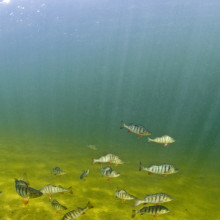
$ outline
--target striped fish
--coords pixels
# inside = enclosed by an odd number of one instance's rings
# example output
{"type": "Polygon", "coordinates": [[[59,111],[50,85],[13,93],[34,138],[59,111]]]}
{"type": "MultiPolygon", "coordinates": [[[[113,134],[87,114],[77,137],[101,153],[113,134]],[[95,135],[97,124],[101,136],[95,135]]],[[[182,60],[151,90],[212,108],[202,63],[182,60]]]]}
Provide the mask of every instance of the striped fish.
{"type": "Polygon", "coordinates": [[[117,164],[121,164],[123,163],[119,158],[119,157],[113,154],[110,153],[104,156],[101,156],[101,157],[97,159],[93,159],[92,162],[92,164],[99,163],[99,164],[104,163],[109,163],[109,164],[113,163],[117,164]]]}
{"type": "Polygon", "coordinates": [[[152,206],[144,207],[142,209],[138,210],[133,210],[132,213],[132,217],[133,219],[136,215],[136,214],[140,213],[142,215],[145,213],[152,215],[154,215],[154,217],[158,217],[156,216],[170,212],[170,210],[164,206],[160,205],[156,206],[152,206]]]}
{"type": "Polygon", "coordinates": [[[35,188],[28,187],[27,182],[26,184],[23,180],[19,180],[15,179],[15,189],[16,191],[20,196],[24,198],[24,204],[27,205],[29,201],[29,199],[35,198],[39,197],[43,195],[43,193],[38,190],[34,189],[35,188]]]}
{"type": "Polygon", "coordinates": [[[148,175],[150,175],[154,173],[155,174],[160,174],[164,175],[161,177],[164,177],[168,175],[169,174],[177,173],[178,171],[179,170],[172,165],[168,164],[154,165],[152,165],[148,167],[144,167],[140,161],[140,164],[139,171],[146,170],[144,171],[148,171],[148,175]]]}
{"type": "Polygon", "coordinates": [[[136,197],[128,193],[124,190],[122,189],[120,190],[116,189],[115,192],[115,196],[118,198],[122,199],[122,202],[125,202],[127,200],[131,200],[136,199],[136,197]]]}
{"type": "Polygon", "coordinates": [[[120,173],[116,172],[118,171],[112,170],[112,168],[107,166],[108,167],[103,168],[101,167],[100,171],[102,175],[108,177],[107,181],[108,181],[112,178],[116,178],[116,177],[120,176],[120,173]]]}
{"type": "Polygon", "coordinates": [[[85,208],[78,208],[75,210],[73,210],[67,213],[63,216],[62,220],[72,220],[77,218],[81,215],[86,213],[84,212],[91,208],[93,208],[93,207],[89,201],[87,205],[85,208]]]}
{"type": "Polygon", "coordinates": [[[165,193],[155,193],[157,194],[148,195],[142,200],[136,199],[134,203],[134,207],[135,207],[141,204],[154,203],[156,203],[156,205],[160,205],[161,203],[168,202],[173,200],[173,197],[172,197],[165,193]]]}
{"type": "Polygon", "coordinates": [[[53,174],[59,176],[61,176],[67,173],[59,167],[56,167],[52,169],[51,172],[53,174]]]}
{"type": "Polygon", "coordinates": [[[62,205],[56,200],[54,200],[50,198],[50,202],[52,206],[56,211],[56,213],[59,213],[60,210],[65,210],[68,208],[62,205]]]}
{"type": "Polygon", "coordinates": [[[80,177],[80,179],[84,179],[85,180],[84,178],[89,174],[89,169],[87,170],[82,171],[82,173],[80,177]]]}
{"type": "Polygon", "coordinates": [[[141,125],[137,125],[131,124],[127,125],[122,121],[121,120],[121,125],[120,129],[126,128],[127,130],[128,128],[128,132],[131,132],[137,134],[140,139],[143,136],[151,135],[152,133],[143,126],[141,125]]]}
{"type": "Polygon", "coordinates": [[[52,194],[59,193],[68,192],[72,194],[73,193],[72,190],[72,186],[66,189],[59,185],[60,186],[49,185],[44,186],[40,191],[43,193],[45,193],[49,194],[50,198],[52,195],[52,194]]]}
{"type": "Polygon", "coordinates": [[[155,138],[155,139],[148,138],[148,142],[153,142],[161,144],[164,144],[165,148],[168,144],[172,143],[176,142],[175,141],[173,138],[166,135],[163,135],[165,136],[155,138]]]}

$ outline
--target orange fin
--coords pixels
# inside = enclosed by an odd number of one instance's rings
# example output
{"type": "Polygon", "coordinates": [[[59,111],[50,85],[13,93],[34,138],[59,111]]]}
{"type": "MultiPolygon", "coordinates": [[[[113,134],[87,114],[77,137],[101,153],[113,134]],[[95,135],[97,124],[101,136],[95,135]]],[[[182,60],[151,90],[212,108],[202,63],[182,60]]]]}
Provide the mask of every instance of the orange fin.
{"type": "Polygon", "coordinates": [[[157,214],[156,214],[152,217],[157,217],[159,215],[157,214]]]}
{"type": "Polygon", "coordinates": [[[59,210],[57,210],[56,212],[58,215],[59,211],[59,210]]]}
{"type": "Polygon", "coordinates": [[[139,140],[141,137],[142,139],[142,135],[138,135],[139,140]]]}
{"type": "Polygon", "coordinates": [[[110,181],[111,180],[110,176],[108,179],[107,177],[107,181],[110,181]]]}
{"type": "Polygon", "coordinates": [[[26,200],[23,200],[24,205],[27,205],[29,201],[29,199],[24,199],[26,200]]]}
{"type": "Polygon", "coordinates": [[[83,212],[82,215],[85,215],[87,213],[83,212]]]}
{"type": "Polygon", "coordinates": [[[163,178],[167,176],[167,174],[163,174],[162,177],[163,178]]]}
{"type": "Polygon", "coordinates": [[[156,205],[161,205],[161,203],[156,203],[156,205]]]}
{"type": "Polygon", "coordinates": [[[125,203],[126,200],[124,199],[122,199],[122,203],[125,203]]]}
{"type": "Polygon", "coordinates": [[[167,144],[164,144],[164,148],[165,147],[169,144],[165,143],[167,144]]]}

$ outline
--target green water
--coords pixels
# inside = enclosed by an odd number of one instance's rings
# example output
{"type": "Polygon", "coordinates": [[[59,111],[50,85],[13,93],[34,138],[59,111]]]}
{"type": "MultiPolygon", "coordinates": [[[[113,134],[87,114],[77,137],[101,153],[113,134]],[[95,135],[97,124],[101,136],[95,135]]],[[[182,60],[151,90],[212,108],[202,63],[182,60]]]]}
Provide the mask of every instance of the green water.
{"type": "MultiPolygon", "coordinates": [[[[57,214],[51,206],[47,195],[29,201],[27,207],[23,204],[22,199],[15,191],[14,178],[21,178],[26,172],[32,188],[39,189],[48,184],[61,185],[65,187],[73,186],[73,195],[66,193],[52,196],[62,204],[68,207],[68,211],[84,206],[90,201],[94,207],[78,218],[103,220],[131,219],[133,201],[122,202],[114,196],[116,186],[141,199],[146,195],[163,192],[173,196],[174,200],[164,205],[172,211],[157,218],[162,219],[186,220],[209,219],[220,219],[220,213],[218,206],[220,192],[219,187],[219,143],[219,107],[220,94],[219,83],[220,79],[219,70],[220,43],[219,4],[218,0],[208,1],[150,1],[136,1],[130,0],[114,2],[106,0],[102,1],[55,1],[46,3],[42,0],[28,4],[23,1],[4,4],[0,0],[0,180],[0,202],[1,206],[0,219],[6,220],[11,219],[61,219],[66,210],[57,214]],[[169,135],[177,141],[165,148],[161,145],[147,142],[146,136],[138,140],[137,135],[129,133],[124,129],[120,130],[121,121],[143,125],[152,132],[152,138],[169,135]],[[121,173],[120,177],[107,181],[100,173],[99,164],[91,165],[92,158],[97,158],[109,153],[117,155],[126,163],[113,168],[121,173]],[[145,171],[139,172],[139,161],[146,166],[153,164],[169,163],[180,169],[178,173],[163,178],[159,175],[148,175],[145,171]],[[51,170],[57,165],[68,173],[60,178],[50,174],[51,170]],[[79,180],[82,170],[90,169],[87,181],[79,180]],[[93,151],[87,147],[90,143],[96,145],[97,150],[93,151]]],[[[149,219],[154,217],[147,215],[141,216],[137,215],[135,219],[149,219]]]]}

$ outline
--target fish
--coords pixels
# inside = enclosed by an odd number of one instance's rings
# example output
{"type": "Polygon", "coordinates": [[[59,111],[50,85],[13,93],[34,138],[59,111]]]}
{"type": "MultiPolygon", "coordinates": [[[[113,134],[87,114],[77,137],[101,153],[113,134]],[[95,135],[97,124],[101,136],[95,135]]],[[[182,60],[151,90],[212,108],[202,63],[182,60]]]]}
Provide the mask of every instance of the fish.
{"type": "Polygon", "coordinates": [[[85,210],[86,211],[89,209],[93,208],[93,207],[90,202],[88,202],[85,208],[81,208],[79,207],[75,210],[73,210],[67,213],[63,216],[62,220],[71,220],[75,219],[84,214],[85,214],[85,210]]]}
{"type": "Polygon", "coordinates": [[[104,156],[99,157],[98,159],[94,159],[92,160],[92,164],[99,163],[99,164],[104,163],[109,163],[110,166],[112,164],[110,163],[118,164],[116,165],[124,163],[119,159],[119,157],[113,154],[110,153],[104,156]]]}
{"type": "Polygon", "coordinates": [[[52,169],[51,172],[53,174],[59,176],[65,175],[67,173],[59,167],[56,167],[52,169]]]}
{"type": "Polygon", "coordinates": [[[173,200],[173,197],[172,197],[165,193],[155,193],[157,194],[147,195],[146,196],[143,200],[136,199],[134,202],[134,206],[132,207],[136,207],[141,204],[154,203],[156,203],[156,205],[160,205],[161,203],[168,202],[173,200]]]}
{"type": "Polygon", "coordinates": [[[115,196],[118,198],[122,199],[122,202],[125,202],[127,200],[131,200],[136,199],[136,197],[128,193],[123,189],[119,190],[116,188],[115,192],[115,196]]]}
{"type": "Polygon", "coordinates": [[[52,194],[59,193],[70,192],[68,193],[73,194],[72,190],[72,186],[66,189],[66,188],[61,187],[63,186],[58,185],[60,186],[49,185],[51,184],[45,186],[41,189],[39,190],[43,193],[47,193],[51,198],[52,194]]]}
{"type": "Polygon", "coordinates": [[[90,149],[95,151],[96,149],[97,151],[97,147],[94,145],[90,145],[90,143],[87,147],[90,149]]]}
{"type": "Polygon", "coordinates": [[[145,127],[141,125],[137,125],[131,124],[127,125],[123,122],[125,121],[121,121],[121,125],[120,129],[121,129],[125,128],[129,130],[127,131],[138,135],[138,138],[140,138],[144,136],[147,136],[152,134],[152,132],[145,128],[145,127]]]}
{"type": "Polygon", "coordinates": [[[144,167],[140,161],[139,171],[146,170],[144,171],[148,171],[148,175],[150,175],[154,173],[155,174],[163,174],[162,178],[163,177],[164,177],[168,175],[169,174],[177,173],[179,170],[172,165],[170,164],[165,164],[155,165],[151,165],[148,167],[144,167]]]}
{"type": "Polygon", "coordinates": [[[85,180],[84,178],[89,174],[89,169],[87,170],[82,171],[82,173],[80,177],[80,179],[84,179],[85,180]]]}
{"type": "Polygon", "coordinates": [[[166,135],[163,135],[165,136],[155,138],[155,139],[148,138],[148,142],[153,142],[161,144],[164,144],[165,148],[168,144],[174,143],[175,141],[173,138],[166,135]]]}
{"type": "Polygon", "coordinates": [[[50,198],[50,202],[52,206],[56,211],[56,213],[59,213],[60,210],[65,210],[68,208],[62,205],[56,200],[54,200],[50,198]]]}
{"type": "Polygon", "coordinates": [[[20,196],[24,198],[24,204],[27,205],[29,201],[29,199],[36,198],[42,196],[43,194],[42,192],[36,189],[32,188],[27,185],[27,183],[22,180],[17,180],[15,177],[15,189],[16,191],[20,196]]]}
{"type": "Polygon", "coordinates": [[[108,177],[107,181],[108,181],[112,178],[115,178],[120,176],[120,173],[116,172],[118,171],[112,170],[112,168],[108,166],[104,168],[101,167],[100,171],[102,175],[108,177]]]}
{"type": "Polygon", "coordinates": [[[164,206],[160,205],[156,206],[152,206],[144,207],[142,209],[138,210],[132,210],[132,217],[133,219],[136,215],[136,214],[140,213],[142,215],[145,213],[152,215],[154,215],[154,217],[158,217],[156,216],[170,212],[170,210],[164,206]]]}

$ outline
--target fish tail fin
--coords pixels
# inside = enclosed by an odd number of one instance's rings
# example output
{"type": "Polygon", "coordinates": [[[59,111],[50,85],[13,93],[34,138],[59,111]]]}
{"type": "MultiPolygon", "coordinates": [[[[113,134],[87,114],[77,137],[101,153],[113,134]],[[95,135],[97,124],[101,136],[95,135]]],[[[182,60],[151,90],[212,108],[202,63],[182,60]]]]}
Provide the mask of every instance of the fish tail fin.
{"type": "Polygon", "coordinates": [[[95,159],[93,157],[92,159],[92,165],[96,164],[95,163],[95,159]]]}
{"type": "Polygon", "coordinates": [[[137,210],[132,210],[132,216],[130,217],[134,218],[136,216],[137,212],[137,210]]]}
{"type": "Polygon", "coordinates": [[[73,194],[72,187],[71,185],[68,189],[69,193],[72,194],[73,194]]]}
{"type": "Polygon", "coordinates": [[[121,125],[120,129],[121,129],[125,128],[125,124],[123,120],[121,121],[121,125]]]}
{"type": "Polygon", "coordinates": [[[94,207],[90,202],[90,200],[87,204],[88,209],[94,208],[94,207]]]}
{"type": "Polygon", "coordinates": [[[154,140],[148,137],[148,142],[152,142],[154,140]]]}
{"type": "Polygon", "coordinates": [[[134,203],[133,207],[137,207],[139,204],[139,199],[137,197],[134,201],[134,203]]]}
{"type": "Polygon", "coordinates": [[[142,171],[144,167],[141,162],[140,160],[139,171],[142,171]]]}

